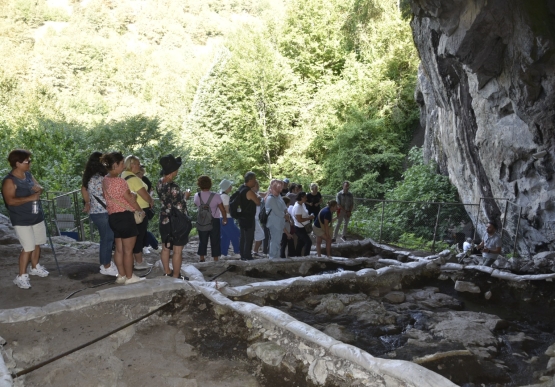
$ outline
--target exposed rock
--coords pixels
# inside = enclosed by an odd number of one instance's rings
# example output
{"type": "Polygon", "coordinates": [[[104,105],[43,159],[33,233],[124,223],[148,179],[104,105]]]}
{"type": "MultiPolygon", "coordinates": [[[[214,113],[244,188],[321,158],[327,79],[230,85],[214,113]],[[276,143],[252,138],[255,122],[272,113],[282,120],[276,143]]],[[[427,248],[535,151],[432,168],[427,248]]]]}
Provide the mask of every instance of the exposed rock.
{"type": "Polygon", "coordinates": [[[345,306],[342,301],[336,298],[332,296],[333,297],[327,297],[323,298],[321,302],[315,309],[315,313],[326,313],[330,315],[336,315],[342,313],[345,308],[345,306]]]}
{"type": "Polygon", "coordinates": [[[436,313],[432,316],[436,323],[431,323],[430,329],[433,334],[451,342],[458,342],[464,345],[464,347],[497,347],[498,341],[493,332],[502,320],[496,316],[483,313],[469,312],[461,312],[451,311],[453,312],[436,313]]]}
{"type": "Polygon", "coordinates": [[[389,293],[384,296],[384,299],[390,303],[395,304],[399,304],[404,302],[406,298],[404,293],[399,291],[395,291],[389,293]]]}
{"type": "Polygon", "coordinates": [[[343,326],[334,323],[327,325],[323,332],[337,340],[341,341],[345,343],[355,343],[355,335],[344,328],[343,326]]]}
{"type": "Polygon", "coordinates": [[[487,291],[484,295],[484,297],[487,301],[488,300],[492,297],[492,293],[491,291],[487,291]]]}
{"type": "Polygon", "coordinates": [[[416,303],[421,308],[425,309],[448,308],[458,310],[462,309],[462,303],[456,299],[452,297],[439,292],[439,289],[432,287],[418,290],[412,290],[406,293],[406,301],[409,302],[416,303]]]}
{"type": "Polygon", "coordinates": [[[381,325],[394,324],[396,321],[396,315],[386,310],[382,304],[376,301],[370,300],[366,301],[362,301],[351,304],[345,308],[345,314],[356,316],[358,320],[365,322],[372,325],[381,325]]]}
{"type": "Polygon", "coordinates": [[[552,357],[555,357],[555,343],[551,345],[550,345],[545,352],[545,355],[552,357]]]}
{"type": "MultiPolygon", "coordinates": [[[[421,124],[426,130],[424,147],[426,159],[436,160],[442,173],[450,176],[464,203],[478,203],[481,198],[506,198],[517,204],[508,206],[506,227],[509,233],[515,231],[521,205],[524,210],[520,222],[521,231],[517,240],[518,249],[526,254],[555,249],[554,229],[555,219],[555,181],[554,177],[555,135],[555,31],[552,27],[555,8],[554,2],[544,0],[529,2],[517,0],[449,0],[439,1],[411,0],[413,37],[422,61],[419,71],[416,98],[421,110],[421,124]]],[[[488,218],[500,221],[505,211],[505,200],[483,200],[477,230],[482,235],[488,218]]]]}
{"type": "Polygon", "coordinates": [[[480,288],[476,285],[470,282],[456,280],[454,289],[460,292],[481,293],[480,288]]]}
{"type": "Polygon", "coordinates": [[[251,346],[247,349],[247,355],[251,358],[257,357],[267,364],[273,366],[278,366],[281,362],[286,354],[286,351],[278,345],[272,342],[264,342],[262,343],[256,343],[251,346]]]}

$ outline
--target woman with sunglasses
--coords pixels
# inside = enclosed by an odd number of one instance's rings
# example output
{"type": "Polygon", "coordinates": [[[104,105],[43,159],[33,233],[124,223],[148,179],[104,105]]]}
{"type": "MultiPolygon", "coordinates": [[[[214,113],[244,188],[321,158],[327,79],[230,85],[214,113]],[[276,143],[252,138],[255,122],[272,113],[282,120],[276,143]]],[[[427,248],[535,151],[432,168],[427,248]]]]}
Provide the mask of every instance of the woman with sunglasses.
{"type": "Polygon", "coordinates": [[[15,232],[23,248],[19,257],[19,273],[13,281],[19,288],[26,289],[31,288],[29,275],[34,275],[45,278],[50,273],[39,263],[40,255],[40,245],[47,242],[46,230],[43,213],[40,204],[40,196],[43,190],[30,172],[31,161],[31,154],[28,150],[17,149],[10,152],[8,161],[12,169],[4,178],[2,184],[2,194],[15,232]],[[30,262],[31,268],[27,269],[30,262]]]}

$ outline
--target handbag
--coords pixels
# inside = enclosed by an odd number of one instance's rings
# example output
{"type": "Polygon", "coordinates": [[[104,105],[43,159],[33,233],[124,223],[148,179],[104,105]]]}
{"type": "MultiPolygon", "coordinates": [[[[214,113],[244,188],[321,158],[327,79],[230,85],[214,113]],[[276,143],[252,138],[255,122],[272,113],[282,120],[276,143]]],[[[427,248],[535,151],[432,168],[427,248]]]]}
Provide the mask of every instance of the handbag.
{"type": "Polygon", "coordinates": [[[145,213],[148,220],[151,220],[155,215],[155,213],[153,209],[149,207],[144,209],[143,209],[145,213]]]}
{"type": "Polygon", "coordinates": [[[136,224],[139,224],[143,222],[145,217],[145,212],[143,211],[134,211],[134,217],[136,224]]]}
{"type": "Polygon", "coordinates": [[[313,229],[312,223],[308,222],[310,223],[305,224],[304,227],[305,231],[309,234],[312,233],[313,229]]]}

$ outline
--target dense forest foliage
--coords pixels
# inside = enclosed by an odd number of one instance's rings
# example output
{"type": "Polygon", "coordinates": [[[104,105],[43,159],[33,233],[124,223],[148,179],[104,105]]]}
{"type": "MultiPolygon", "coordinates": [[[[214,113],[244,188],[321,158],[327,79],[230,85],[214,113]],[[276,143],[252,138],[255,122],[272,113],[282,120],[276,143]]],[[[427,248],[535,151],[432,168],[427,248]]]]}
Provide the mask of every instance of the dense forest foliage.
{"type": "MultiPolygon", "coordinates": [[[[158,156],[171,152],[186,159],[179,181],[191,187],[199,173],[207,173],[217,180],[227,176],[238,182],[245,171],[254,170],[265,185],[271,177],[289,178],[306,184],[317,181],[326,193],[338,192],[344,179],[350,180],[356,196],[382,198],[399,181],[411,137],[419,115],[413,96],[418,60],[409,25],[395,0],[154,0],[150,1],[108,0],[16,0],[0,3],[0,154],[5,155],[16,146],[32,150],[34,156],[33,173],[50,191],[78,189],[84,164],[92,150],[117,150],[138,155],[151,175],[158,175],[158,156]]],[[[0,171],[3,175],[10,166],[0,163],[0,171]]]]}

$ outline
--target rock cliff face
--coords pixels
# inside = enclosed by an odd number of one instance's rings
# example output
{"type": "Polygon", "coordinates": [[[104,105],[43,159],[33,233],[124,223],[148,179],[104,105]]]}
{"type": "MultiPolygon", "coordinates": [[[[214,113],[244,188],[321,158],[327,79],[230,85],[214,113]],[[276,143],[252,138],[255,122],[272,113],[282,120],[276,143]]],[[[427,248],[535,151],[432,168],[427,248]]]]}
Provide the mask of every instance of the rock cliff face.
{"type": "MultiPolygon", "coordinates": [[[[530,253],[555,249],[555,183],[554,179],[555,141],[555,0],[411,0],[413,36],[422,61],[416,97],[421,107],[421,123],[426,129],[425,158],[437,160],[442,173],[447,174],[458,189],[464,203],[478,203],[481,198],[505,198],[524,208],[520,219],[521,235],[516,239],[522,252],[530,253]]],[[[505,200],[486,200],[480,211],[480,219],[494,219],[500,224],[515,213],[505,215],[505,200]]]]}

